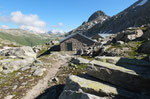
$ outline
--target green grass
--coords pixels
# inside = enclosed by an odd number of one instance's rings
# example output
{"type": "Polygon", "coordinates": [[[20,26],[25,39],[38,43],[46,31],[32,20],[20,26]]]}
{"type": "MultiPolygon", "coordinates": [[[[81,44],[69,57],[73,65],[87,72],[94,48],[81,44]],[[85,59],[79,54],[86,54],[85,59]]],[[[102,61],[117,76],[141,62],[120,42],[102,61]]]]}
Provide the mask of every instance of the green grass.
{"type": "Polygon", "coordinates": [[[44,39],[38,36],[31,34],[27,36],[17,36],[5,33],[0,32],[0,38],[1,38],[5,40],[7,40],[18,43],[19,44],[27,46],[33,46],[43,44],[51,40],[49,39],[44,39]]]}
{"type": "Polygon", "coordinates": [[[90,60],[94,60],[94,57],[86,56],[81,56],[82,58],[90,60]]]}
{"type": "Polygon", "coordinates": [[[88,64],[77,64],[78,69],[83,70],[81,69],[86,69],[87,65],[88,64]]]}
{"type": "Polygon", "coordinates": [[[138,53],[137,51],[140,46],[145,42],[143,41],[132,41],[130,42],[129,42],[125,44],[121,44],[117,45],[119,44],[115,45],[117,44],[112,44],[110,48],[107,49],[107,51],[110,51],[114,48],[119,49],[126,48],[130,48],[131,50],[124,53],[128,54],[128,57],[126,58],[137,58],[142,59],[145,55],[141,53],[138,53]]]}

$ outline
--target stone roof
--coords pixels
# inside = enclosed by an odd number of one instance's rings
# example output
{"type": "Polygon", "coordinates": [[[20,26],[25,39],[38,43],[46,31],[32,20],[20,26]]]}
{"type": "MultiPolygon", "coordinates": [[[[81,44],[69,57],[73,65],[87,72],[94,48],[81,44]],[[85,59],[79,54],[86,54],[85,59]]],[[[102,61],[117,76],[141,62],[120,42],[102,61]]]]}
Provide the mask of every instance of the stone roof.
{"type": "Polygon", "coordinates": [[[75,33],[73,34],[68,36],[60,41],[60,43],[61,43],[66,40],[76,35],[79,35],[93,42],[95,42],[95,41],[88,37],[79,33],[75,33]]]}

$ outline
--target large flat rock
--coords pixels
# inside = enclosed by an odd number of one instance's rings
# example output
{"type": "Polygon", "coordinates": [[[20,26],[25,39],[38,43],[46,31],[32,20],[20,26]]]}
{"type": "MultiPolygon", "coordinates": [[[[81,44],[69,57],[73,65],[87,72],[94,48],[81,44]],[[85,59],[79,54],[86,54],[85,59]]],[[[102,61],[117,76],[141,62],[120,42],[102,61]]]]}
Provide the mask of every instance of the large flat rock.
{"type": "Polygon", "coordinates": [[[9,73],[14,72],[12,71],[16,71],[24,67],[29,66],[35,61],[35,59],[31,57],[24,59],[8,59],[0,60],[0,63],[3,69],[2,72],[6,74],[9,73]]]}
{"type": "Polygon", "coordinates": [[[103,56],[99,56],[95,58],[95,59],[100,61],[109,63],[113,64],[122,65],[133,65],[142,66],[149,67],[150,69],[150,63],[146,61],[142,60],[134,59],[125,58],[117,57],[111,57],[103,56]]]}
{"type": "Polygon", "coordinates": [[[72,63],[77,64],[87,64],[91,61],[90,60],[82,58],[83,57],[75,57],[77,58],[72,58],[71,62],[72,60],[72,63]]]}
{"type": "Polygon", "coordinates": [[[126,68],[125,66],[123,67],[112,64],[107,63],[94,60],[92,61],[91,61],[89,65],[87,67],[87,74],[88,74],[94,77],[99,79],[113,84],[121,87],[126,89],[138,92],[150,92],[150,69],[142,67],[136,66],[130,67],[130,70],[128,65],[126,68]]]}
{"type": "Polygon", "coordinates": [[[115,97],[117,99],[135,99],[136,96],[136,99],[138,98],[138,95],[134,93],[130,92],[120,88],[100,82],[94,81],[87,79],[72,75],[73,76],[69,76],[67,79],[66,85],[64,89],[65,90],[80,91],[87,93],[96,95],[102,97],[107,97],[107,96],[111,97],[115,97]]]}
{"type": "Polygon", "coordinates": [[[59,98],[60,99],[112,99],[110,98],[104,97],[100,97],[86,93],[82,92],[74,91],[68,90],[64,90],[61,94],[59,98]]]}

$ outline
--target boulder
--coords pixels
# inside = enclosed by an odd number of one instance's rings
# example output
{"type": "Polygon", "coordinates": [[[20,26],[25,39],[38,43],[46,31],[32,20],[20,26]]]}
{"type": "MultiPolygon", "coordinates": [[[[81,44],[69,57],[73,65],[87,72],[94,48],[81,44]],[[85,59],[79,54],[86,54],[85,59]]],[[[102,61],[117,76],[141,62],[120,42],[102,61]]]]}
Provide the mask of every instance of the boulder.
{"type": "Polygon", "coordinates": [[[87,66],[87,74],[89,74],[89,75],[99,79],[113,84],[121,87],[127,89],[137,92],[150,92],[150,75],[149,77],[150,73],[150,68],[143,67],[139,66],[125,65],[127,66],[119,66],[112,64],[107,63],[94,60],[87,66]]]}
{"type": "MultiPolygon", "coordinates": [[[[68,77],[66,82],[66,86],[65,86],[64,90],[68,90],[77,91],[83,92],[96,95],[98,96],[111,97],[118,97],[120,99],[137,97],[137,94],[127,91],[123,89],[117,88],[111,85],[105,83],[94,81],[87,79],[72,75],[68,77]]],[[[76,99],[78,99],[77,97],[76,99]]]]}
{"type": "Polygon", "coordinates": [[[116,41],[122,41],[126,42],[134,40],[138,38],[142,37],[143,33],[143,31],[139,29],[138,30],[134,29],[136,30],[128,29],[124,31],[122,31],[122,32],[117,34],[117,35],[113,40],[114,44],[116,41]],[[115,41],[115,42],[114,43],[114,41],[115,41]]]}
{"type": "Polygon", "coordinates": [[[95,59],[100,61],[103,62],[107,63],[105,62],[118,65],[135,65],[139,66],[150,67],[150,63],[146,61],[142,60],[135,59],[131,59],[118,57],[112,57],[102,56],[99,56],[95,57],[95,59]]]}
{"type": "Polygon", "coordinates": [[[79,57],[75,58],[72,58],[71,62],[75,64],[87,64],[91,61],[90,60],[79,57]]]}
{"type": "Polygon", "coordinates": [[[15,96],[13,95],[9,95],[4,98],[5,99],[11,99],[15,96]]]}
{"type": "Polygon", "coordinates": [[[24,67],[31,65],[35,60],[34,58],[29,58],[25,59],[8,59],[0,60],[1,66],[3,67],[3,71],[2,72],[6,74],[9,73],[14,72],[12,71],[16,71],[24,67]]]}
{"type": "Polygon", "coordinates": [[[36,54],[32,49],[31,47],[14,47],[16,48],[5,49],[7,50],[0,51],[0,56],[16,56],[20,58],[26,58],[31,57],[36,58],[36,54]]]}
{"type": "Polygon", "coordinates": [[[148,41],[142,45],[139,49],[139,52],[145,53],[146,54],[150,54],[150,40],[148,41]]]}
{"type": "Polygon", "coordinates": [[[145,32],[144,33],[141,38],[143,39],[141,40],[150,40],[150,30],[149,30],[145,32]]]}
{"type": "Polygon", "coordinates": [[[116,45],[117,44],[124,44],[124,42],[122,41],[117,41],[116,45]]]}
{"type": "Polygon", "coordinates": [[[35,70],[33,74],[35,76],[41,76],[45,73],[43,72],[47,70],[44,68],[40,68],[36,70],[35,70]]]}
{"type": "Polygon", "coordinates": [[[59,99],[112,99],[110,98],[104,97],[100,97],[90,94],[82,92],[74,91],[68,90],[64,90],[59,97],[59,99]]]}

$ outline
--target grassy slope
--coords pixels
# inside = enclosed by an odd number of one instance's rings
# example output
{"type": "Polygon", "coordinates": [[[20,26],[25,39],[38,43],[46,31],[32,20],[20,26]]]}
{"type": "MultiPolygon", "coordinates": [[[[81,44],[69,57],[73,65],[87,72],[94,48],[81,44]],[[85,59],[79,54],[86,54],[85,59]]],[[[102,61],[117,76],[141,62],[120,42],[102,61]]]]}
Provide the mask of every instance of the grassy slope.
{"type": "Polygon", "coordinates": [[[0,33],[0,38],[14,42],[15,42],[22,45],[30,46],[39,45],[44,43],[50,41],[50,39],[43,39],[42,37],[36,36],[32,34],[25,36],[17,36],[5,33],[1,32],[0,33]]]}

